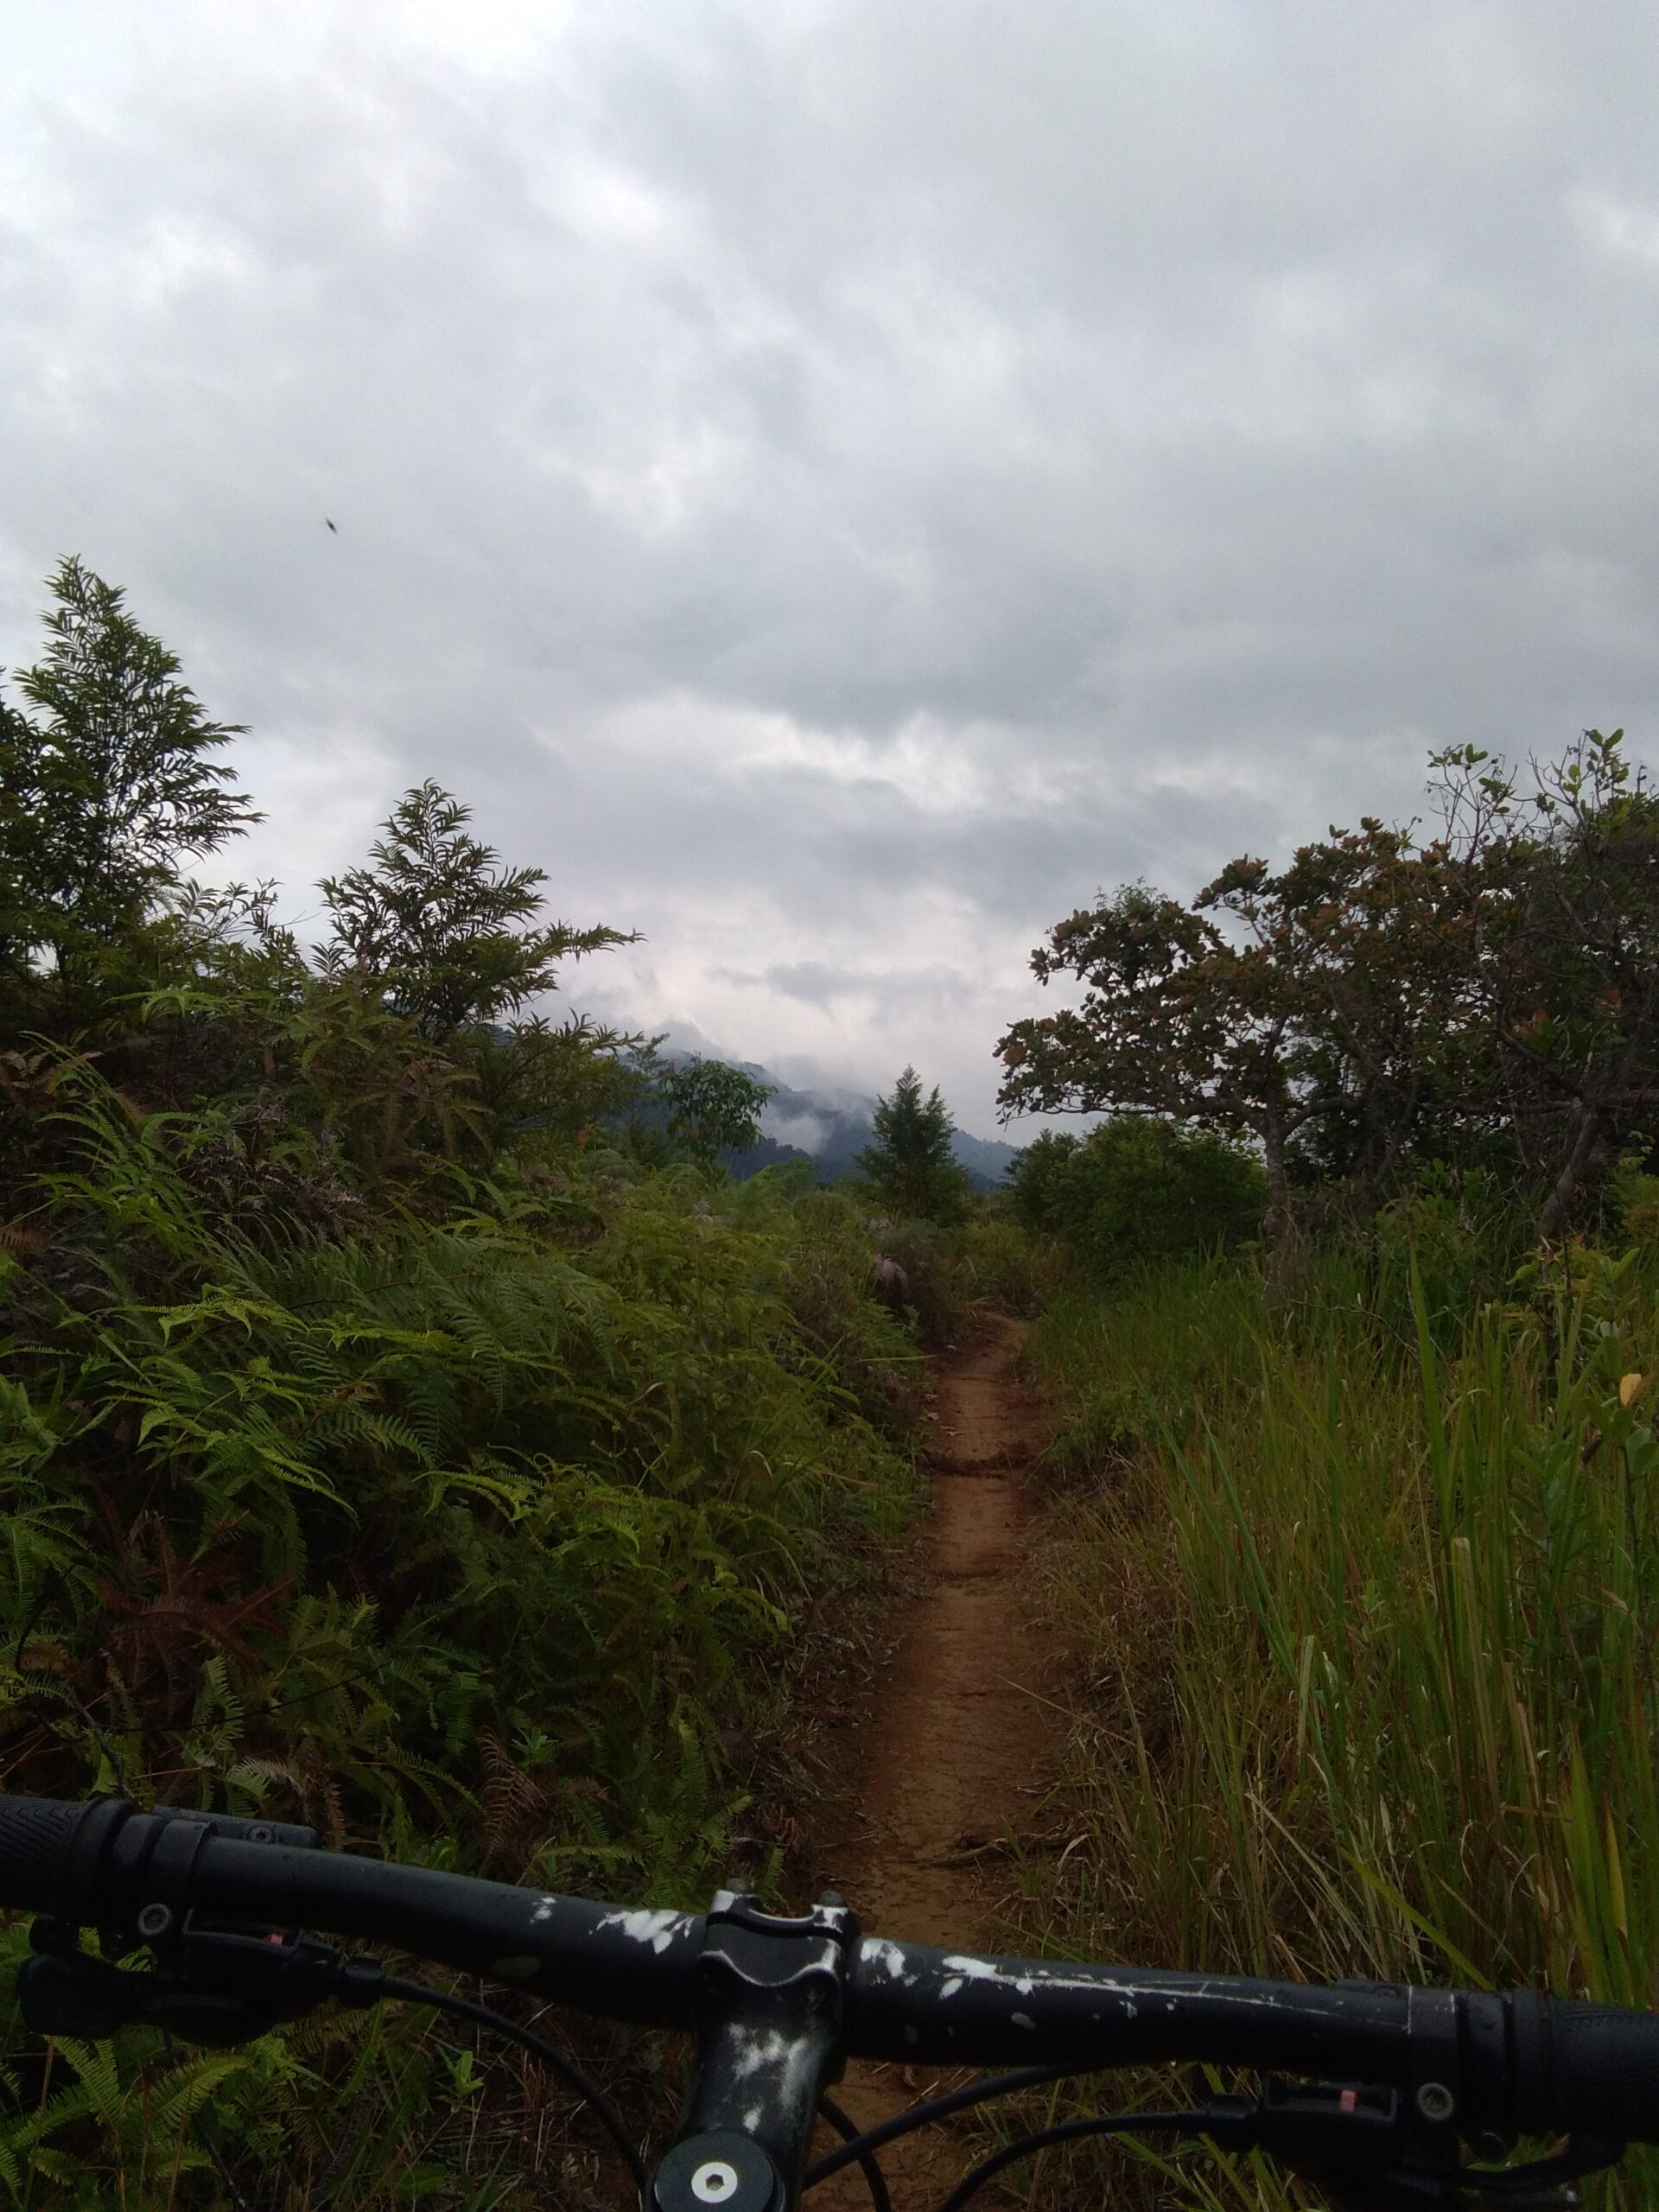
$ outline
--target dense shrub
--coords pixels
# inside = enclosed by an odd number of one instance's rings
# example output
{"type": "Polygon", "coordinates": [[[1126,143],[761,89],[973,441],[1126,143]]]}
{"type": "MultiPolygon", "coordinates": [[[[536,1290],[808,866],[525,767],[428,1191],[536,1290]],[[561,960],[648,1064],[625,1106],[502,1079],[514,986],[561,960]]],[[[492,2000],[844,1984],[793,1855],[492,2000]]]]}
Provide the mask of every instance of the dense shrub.
{"type": "Polygon", "coordinates": [[[1015,1216],[1029,1229],[1059,1240],[1089,1274],[1102,1281],[1122,1278],[1141,1267],[1173,1257],[1232,1249],[1255,1236],[1266,1203],[1266,1179],[1259,1162],[1247,1149],[1211,1132],[1188,1129],[1154,1116],[1126,1116],[1109,1120],[1081,1141],[1069,1133],[1046,1132],[1020,1154],[1009,1174],[1015,1216]]]}
{"type": "Polygon", "coordinates": [[[955,1238],[959,1282],[967,1299],[990,1302],[1016,1315],[1028,1318],[1039,1313],[1055,1287],[1060,1258],[1053,1243],[1033,1237],[1015,1217],[1001,1197],[989,1205],[983,1205],[962,1225],[955,1238]]]}

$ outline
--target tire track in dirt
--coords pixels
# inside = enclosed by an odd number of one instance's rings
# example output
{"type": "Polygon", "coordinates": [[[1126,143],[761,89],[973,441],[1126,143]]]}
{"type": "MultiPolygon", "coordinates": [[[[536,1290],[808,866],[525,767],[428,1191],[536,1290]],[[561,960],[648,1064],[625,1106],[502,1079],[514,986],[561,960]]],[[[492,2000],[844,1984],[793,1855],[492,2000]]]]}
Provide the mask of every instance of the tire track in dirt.
{"type": "MultiPolygon", "coordinates": [[[[929,1469],[936,1482],[922,1583],[891,1662],[845,1755],[849,1791],[810,1856],[815,1874],[849,1899],[867,1933],[966,1948],[986,1943],[995,1898],[987,1877],[1048,1769],[1041,1685],[1047,1645],[1021,1572],[1021,1538],[1033,1510],[1025,1476],[1043,1438],[1038,1404],[1013,1371],[1024,1328],[1008,1317],[981,1313],[938,1371],[929,1469]]],[[[881,2154],[896,2212],[930,2212],[966,2168],[965,2152],[946,2123],[902,2139],[881,2154]]],[[[833,2094],[861,2126],[873,2126],[963,2078],[927,2069],[853,2065],[833,2094]]],[[[810,2192],[810,2212],[855,2212],[869,2202],[861,2177],[849,2171],[810,2192]]]]}

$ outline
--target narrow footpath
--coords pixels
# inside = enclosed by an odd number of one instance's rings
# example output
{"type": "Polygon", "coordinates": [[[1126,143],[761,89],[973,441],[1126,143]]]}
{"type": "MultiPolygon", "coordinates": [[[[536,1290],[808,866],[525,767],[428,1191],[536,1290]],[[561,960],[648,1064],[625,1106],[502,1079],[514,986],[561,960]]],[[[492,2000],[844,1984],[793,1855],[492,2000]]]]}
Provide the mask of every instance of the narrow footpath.
{"type": "MultiPolygon", "coordinates": [[[[927,1466],[935,1491],[922,1583],[886,1675],[848,1747],[849,1795],[809,1853],[816,1876],[853,1904],[867,1932],[957,1948],[987,1945],[1007,1840],[1046,1778],[1043,1636],[1021,1568],[1021,1535],[1033,1510],[1025,1478],[1042,1439],[1039,1407],[1013,1371],[1024,1329],[1005,1315],[976,1314],[938,1371],[927,1466]]],[[[903,2139],[882,2154],[896,2212],[930,2212],[966,2168],[964,2145],[946,2123],[903,2139]]],[[[855,2066],[833,2094],[854,2119],[868,2127],[966,2077],[921,2068],[855,2066]]],[[[826,2182],[808,2198],[814,2212],[852,2212],[869,2201],[855,2170],[826,2182]]]]}

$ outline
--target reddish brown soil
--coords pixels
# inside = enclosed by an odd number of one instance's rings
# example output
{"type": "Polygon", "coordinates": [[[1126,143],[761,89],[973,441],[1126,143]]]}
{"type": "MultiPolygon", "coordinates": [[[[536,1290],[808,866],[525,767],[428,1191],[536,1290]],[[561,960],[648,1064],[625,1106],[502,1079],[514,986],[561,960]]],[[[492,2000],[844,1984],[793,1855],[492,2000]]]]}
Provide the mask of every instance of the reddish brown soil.
{"type": "MultiPolygon", "coordinates": [[[[853,1788],[810,1854],[817,1873],[854,1906],[866,1932],[964,1948],[987,1942],[1001,1852],[1045,1777],[1044,1637],[1020,1572],[1021,1535],[1031,1512],[1023,1476],[1041,1439],[1039,1408],[1013,1374],[1022,1329],[1006,1317],[981,1315],[938,1371],[930,1467],[936,1488],[923,1582],[890,1666],[844,1756],[853,1788]]],[[[896,2212],[929,2212],[966,2168],[963,2144],[947,2127],[922,2130],[882,2153],[896,2212]]],[[[853,2067],[835,2097],[861,2125],[872,2126],[951,2082],[925,2069],[853,2067]]],[[[848,2171],[810,2192],[810,2212],[850,2212],[869,2202],[861,2178],[848,2171]]]]}

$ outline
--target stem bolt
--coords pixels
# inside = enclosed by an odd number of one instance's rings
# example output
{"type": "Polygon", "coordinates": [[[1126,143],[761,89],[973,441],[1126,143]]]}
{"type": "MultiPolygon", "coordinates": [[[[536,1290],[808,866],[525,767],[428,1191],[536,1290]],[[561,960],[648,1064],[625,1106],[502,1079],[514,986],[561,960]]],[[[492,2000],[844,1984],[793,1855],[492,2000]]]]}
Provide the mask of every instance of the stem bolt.
{"type": "Polygon", "coordinates": [[[785,2193],[775,2167],[758,2142],[733,2130],[715,2128],[689,2138],[671,2150],[654,2175],[651,2201],[654,2212],[780,2212],[785,2193]]]}
{"type": "Polygon", "coordinates": [[[170,1930],[174,1923],[174,1915],[167,1904],[158,1902],[151,1902],[142,1908],[137,1916],[137,1927],[140,1935],[151,1941],[164,1937],[170,1930]]]}

